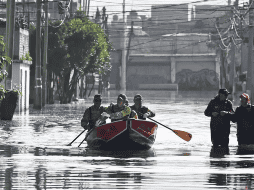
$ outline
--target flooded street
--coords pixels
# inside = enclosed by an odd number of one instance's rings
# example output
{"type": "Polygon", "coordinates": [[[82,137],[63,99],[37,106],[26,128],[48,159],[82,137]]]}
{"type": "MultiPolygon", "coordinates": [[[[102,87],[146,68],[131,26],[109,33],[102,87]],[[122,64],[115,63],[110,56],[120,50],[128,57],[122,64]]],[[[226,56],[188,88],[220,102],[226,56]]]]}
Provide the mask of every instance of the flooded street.
{"type": "MultiPolygon", "coordinates": [[[[153,119],[173,129],[186,131],[192,134],[192,140],[187,142],[180,138],[170,130],[160,125],[155,143],[151,149],[146,151],[98,151],[86,149],[86,141],[78,148],[79,143],[84,139],[84,133],[70,146],[66,146],[84,129],[80,126],[80,121],[86,108],[92,105],[92,95],[88,100],[65,105],[56,104],[47,106],[41,111],[31,110],[15,114],[12,121],[0,121],[0,189],[7,189],[76,189],[173,189],[254,189],[253,169],[254,165],[253,154],[237,155],[236,125],[232,123],[231,128],[229,147],[229,154],[214,154],[211,149],[210,130],[210,118],[204,116],[204,111],[211,98],[215,96],[217,92],[200,92],[138,91],[126,91],[130,106],[133,102],[133,96],[139,92],[144,98],[144,104],[157,114],[153,119]]],[[[103,95],[102,105],[106,106],[111,102],[115,102],[118,92],[110,91],[103,95]]]]}

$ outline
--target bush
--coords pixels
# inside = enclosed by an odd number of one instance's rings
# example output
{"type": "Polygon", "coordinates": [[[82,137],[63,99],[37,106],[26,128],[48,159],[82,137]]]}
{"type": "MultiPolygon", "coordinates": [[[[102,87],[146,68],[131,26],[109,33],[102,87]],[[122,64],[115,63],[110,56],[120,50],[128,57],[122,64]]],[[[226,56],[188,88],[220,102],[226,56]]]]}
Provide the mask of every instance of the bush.
{"type": "Polygon", "coordinates": [[[25,58],[22,54],[22,56],[20,60],[25,60],[32,61],[32,57],[31,57],[29,52],[28,52],[25,54],[25,58]]]}

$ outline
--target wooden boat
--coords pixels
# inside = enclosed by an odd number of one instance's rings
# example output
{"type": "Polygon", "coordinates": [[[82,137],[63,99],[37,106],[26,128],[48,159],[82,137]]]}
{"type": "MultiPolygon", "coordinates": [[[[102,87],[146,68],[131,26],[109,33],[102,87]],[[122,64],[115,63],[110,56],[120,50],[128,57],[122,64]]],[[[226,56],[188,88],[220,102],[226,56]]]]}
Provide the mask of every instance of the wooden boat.
{"type": "Polygon", "coordinates": [[[110,150],[146,150],[151,148],[155,141],[156,137],[157,129],[158,127],[156,123],[150,121],[142,120],[129,119],[124,121],[118,121],[110,123],[94,128],[87,133],[86,140],[89,148],[97,149],[110,150]]]}

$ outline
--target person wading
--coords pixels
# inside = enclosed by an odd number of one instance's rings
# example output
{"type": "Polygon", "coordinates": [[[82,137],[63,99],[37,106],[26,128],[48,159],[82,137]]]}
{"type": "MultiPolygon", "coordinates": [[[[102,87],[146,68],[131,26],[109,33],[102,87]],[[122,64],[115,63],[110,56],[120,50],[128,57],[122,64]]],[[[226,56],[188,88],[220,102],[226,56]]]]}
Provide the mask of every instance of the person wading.
{"type": "Polygon", "coordinates": [[[140,94],[138,94],[134,96],[134,105],[130,106],[131,109],[135,111],[138,115],[138,119],[146,120],[147,117],[154,117],[155,115],[155,113],[150,110],[146,107],[142,105],[143,98],[142,97],[140,94]]]}
{"type": "Polygon", "coordinates": [[[229,141],[230,127],[230,123],[231,115],[234,113],[231,101],[227,99],[229,92],[225,89],[220,89],[217,96],[209,102],[209,103],[204,113],[205,115],[206,116],[211,117],[210,125],[211,135],[211,140],[214,147],[222,146],[223,147],[228,147],[229,141]]]}
{"type": "Polygon", "coordinates": [[[89,130],[96,126],[98,126],[106,123],[105,119],[108,117],[104,116],[103,111],[105,114],[106,108],[102,106],[101,105],[101,100],[102,102],[101,96],[102,95],[98,94],[94,96],[94,100],[93,101],[94,105],[86,109],[82,119],[81,120],[81,125],[84,129],[89,130]],[[103,120],[102,118],[103,116],[103,120]]]}
{"type": "Polygon", "coordinates": [[[241,104],[240,106],[236,108],[235,112],[232,116],[232,117],[231,121],[235,123],[236,121],[237,123],[237,135],[238,145],[249,144],[254,144],[254,136],[253,138],[254,130],[254,106],[252,105],[251,104],[249,95],[245,93],[244,93],[240,96],[240,100],[241,104]]]}

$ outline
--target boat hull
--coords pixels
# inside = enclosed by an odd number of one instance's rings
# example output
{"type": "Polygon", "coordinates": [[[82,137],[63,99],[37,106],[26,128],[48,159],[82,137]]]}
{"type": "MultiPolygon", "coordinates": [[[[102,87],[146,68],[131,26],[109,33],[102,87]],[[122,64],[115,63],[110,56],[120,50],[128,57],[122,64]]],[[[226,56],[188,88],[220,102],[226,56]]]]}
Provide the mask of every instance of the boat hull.
{"type": "Polygon", "coordinates": [[[118,121],[106,124],[95,128],[90,131],[89,132],[86,139],[89,148],[95,149],[112,150],[146,150],[151,148],[154,143],[156,138],[157,126],[155,123],[149,121],[129,119],[125,121],[118,121]]]}

